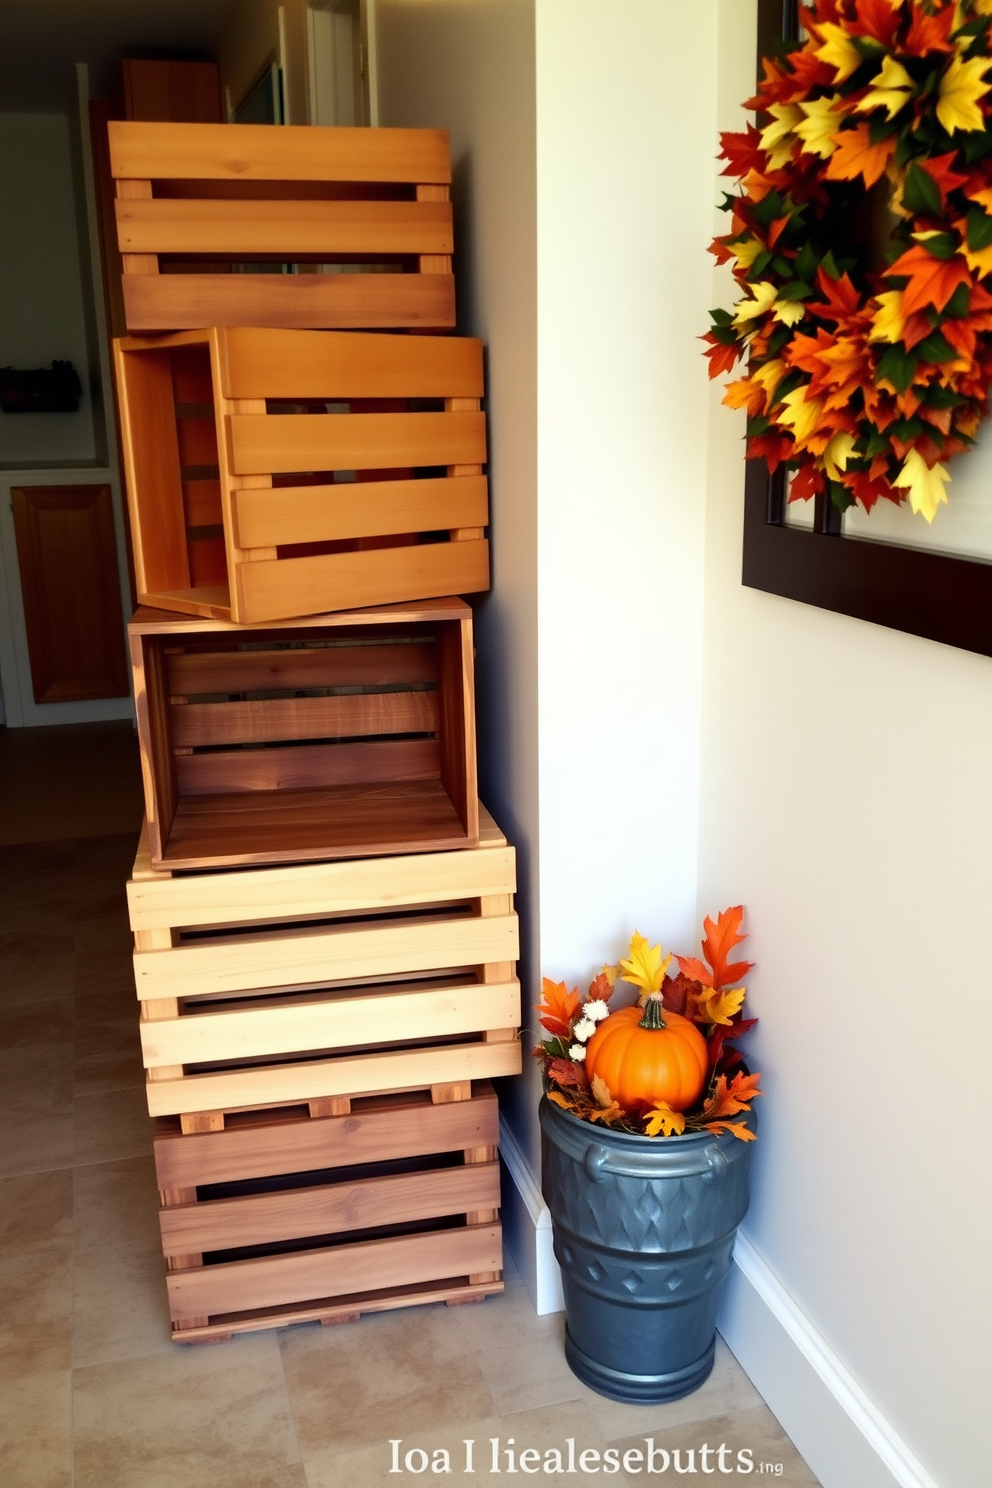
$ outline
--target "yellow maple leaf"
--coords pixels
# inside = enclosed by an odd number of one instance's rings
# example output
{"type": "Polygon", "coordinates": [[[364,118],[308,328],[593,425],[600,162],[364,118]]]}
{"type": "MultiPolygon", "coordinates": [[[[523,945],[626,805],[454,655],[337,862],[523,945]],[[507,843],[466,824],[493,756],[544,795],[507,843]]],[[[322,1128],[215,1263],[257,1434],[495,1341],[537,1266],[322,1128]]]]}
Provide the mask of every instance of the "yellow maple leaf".
{"type": "Polygon", "coordinates": [[[749,269],[754,260],[765,250],[764,244],[757,238],[749,236],[743,242],[731,243],[729,246],[735,258],[739,269],[749,269]]]}
{"type": "Polygon", "coordinates": [[[841,83],[853,74],[861,65],[864,59],[847,34],[841,27],[828,22],[819,24],[816,29],[819,35],[825,38],[823,44],[813,54],[835,69],[835,83],[841,83]]]}
{"type": "Polygon", "coordinates": [[[826,159],[831,155],[836,147],[833,137],[841,127],[845,112],[842,100],[835,95],[807,102],[799,105],[806,117],[794,127],[793,133],[801,139],[805,152],[826,159]]]}
{"type": "Polygon", "coordinates": [[[845,431],[840,431],[832,436],[821,457],[822,466],[831,480],[837,481],[840,477],[840,472],[846,469],[847,463],[853,452],[856,442],[854,436],[845,431]]]}
{"type": "Polygon", "coordinates": [[[730,1026],[733,1017],[742,1007],[747,989],[743,987],[718,991],[708,988],[703,996],[697,996],[697,1021],[730,1026]]]}
{"type": "Polygon", "coordinates": [[[748,321],[756,318],[770,310],[775,302],[778,293],[776,285],[769,281],[759,281],[749,287],[752,298],[742,300],[737,305],[733,323],[736,327],[741,327],[748,321]]]}
{"type": "Polygon", "coordinates": [[[620,972],[624,979],[648,993],[660,991],[665,974],[672,959],[672,955],[664,956],[660,944],[650,948],[647,939],[635,931],[631,938],[628,957],[619,961],[620,972]]]}
{"type": "Polygon", "coordinates": [[[774,391],[788,370],[787,365],[782,359],[772,359],[755,371],[752,376],[752,381],[758,384],[765,390],[767,407],[772,400],[774,391]]]}
{"type": "Polygon", "coordinates": [[[685,1119],[683,1115],[674,1111],[665,1102],[660,1102],[645,1116],[645,1132],[650,1138],[662,1133],[666,1136],[679,1135],[685,1130],[685,1119]]]}
{"type": "Polygon", "coordinates": [[[922,514],[929,523],[933,521],[940,504],[948,502],[944,486],[950,481],[950,475],[943,465],[935,464],[931,469],[916,449],[911,449],[908,453],[899,474],[892,480],[892,484],[908,490],[911,507],[914,513],[922,514]]]}
{"type": "Polygon", "coordinates": [[[768,111],[774,121],[762,130],[760,138],[761,148],[769,154],[769,166],[773,169],[780,169],[788,163],[791,157],[795,137],[794,129],[804,118],[803,109],[797,104],[780,103],[771,105],[768,111]]]}
{"type": "Polygon", "coordinates": [[[605,1081],[601,1076],[594,1074],[591,1081],[591,1091],[598,1107],[605,1109],[613,1103],[613,1095],[605,1081]]]}
{"type": "Polygon", "coordinates": [[[909,100],[914,88],[913,80],[904,67],[891,55],[886,55],[880,71],[872,81],[871,89],[856,106],[857,111],[868,112],[879,107],[885,107],[888,120],[893,119],[909,100]]]}
{"type": "MultiPolygon", "coordinates": [[[[969,199],[980,205],[988,212],[992,213],[992,188],[986,188],[966,193],[969,199]]],[[[988,2],[992,5],[992,0],[988,2]]]]}
{"type": "Polygon", "coordinates": [[[601,1121],[608,1123],[623,1119],[627,1113],[620,1104],[614,1101],[606,1108],[592,1108],[588,1110],[588,1119],[592,1122],[601,1121]]]}
{"type": "Polygon", "coordinates": [[[574,1102],[570,1100],[560,1092],[556,1090],[548,1090],[546,1099],[566,1110],[574,1110],[574,1102]]]}
{"type": "Polygon", "coordinates": [[[905,327],[905,320],[902,310],[902,291],[897,289],[880,293],[876,297],[879,308],[872,316],[872,327],[868,337],[869,341],[881,341],[893,343],[901,341],[905,327]]]}
{"type": "Polygon", "coordinates": [[[939,121],[949,135],[959,129],[966,133],[984,129],[984,116],[977,101],[988,93],[992,85],[983,81],[984,74],[992,63],[992,59],[981,56],[965,61],[955,52],[940,80],[938,101],[936,111],[939,121]]]}
{"type": "Polygon", "coordinates": [[[775,318],[791,327],[804,317],[805,311],[801,301],[793,300],[776,300],[772,310],[775,318]]]}
{"type": "Polygon", "coordinates": [[[817,399],[806,399],[807,386],[802,386],[787,394],[782,401],[783,407],[778,416],[779,422],[789,427],[792,431],[797,443],[802,444],[817,431],[823,410],[823,402],[817,399]]]}

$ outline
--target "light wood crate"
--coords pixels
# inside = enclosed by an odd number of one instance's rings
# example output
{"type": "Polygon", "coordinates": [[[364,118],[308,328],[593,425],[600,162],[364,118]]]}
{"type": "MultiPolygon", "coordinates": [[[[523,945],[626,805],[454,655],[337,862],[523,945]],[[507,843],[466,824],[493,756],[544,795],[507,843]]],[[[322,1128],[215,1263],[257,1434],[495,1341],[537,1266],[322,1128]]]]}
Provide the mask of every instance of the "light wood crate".
{"type": "Polygon", "coordinates": [[[115,341],[120,422],[138,598],[141,604],[248,624],[344,609],[483,591],[489,588],[488,489],[483,469],[487,455],[481,342],[471,339],[233,328],[115,341]]]}
{"type": "Polygon", "coordinates": [[[436,851],[476,845],[479,833],[471,609],[457,598],[316,617],[249,630],[226,623],[139,610],[128,627],[152,864],[176,869],[436,851]]]}
{"type": "Polygon", "coordinates": [[[140,333],[216,325],[449,330],[455,325],[449,140],[444,130],[205,124],[113,121],[109,125],[110,168],[116,180],[117,237],[123,260],[123,295],[128,330],[140,333]],[[267,262],[296,272],[257,272],[267,262]]]}
{"type": "Polygon", "coordinates": [[[314,1113],[346,1113],[352,1099],[395,1091],[428,1090],[436,1103],[463,1099],[474,1080],[520,1073],[520,991],[514,966],[518,953],[514,852],[484,809],[480,845],[463,851],[175,877],[152,868],[144,835],[126,892],[135,943],[134,966],[149,1113],[180,1116],[185,1131],[221,1129],[232,1111],[305,1102],[314,1113]]]}
{"type": "Polygon", "coordinates": [[[391,1096],[357,1102],[348,1116],[313,1118],[292,1110],[246,1116],[219,1132],[183,1136],[175,1120],[159,1120],[154,1146],[161,1205],[160,1219],[173,1337],[182,1342],[214,1341],[238,1333],[303,1322],[344,1323],[364,1313],[439,1301],[475,1301],[502,1290],[501,1230],[499,1225],[498,1114],[493,1089],[483,1082],[465,1101],[437,1106],[426,1096],[391,1096]]]}

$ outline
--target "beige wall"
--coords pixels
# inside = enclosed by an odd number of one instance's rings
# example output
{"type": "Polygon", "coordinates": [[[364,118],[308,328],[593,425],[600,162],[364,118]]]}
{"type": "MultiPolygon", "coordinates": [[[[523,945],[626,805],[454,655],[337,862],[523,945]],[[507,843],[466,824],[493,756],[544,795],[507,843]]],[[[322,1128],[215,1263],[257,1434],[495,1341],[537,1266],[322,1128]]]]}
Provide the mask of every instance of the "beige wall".
{"type": "Polygon", "coordinates": [[[226,14],[216,45],[223,85],[227,88],[231,106],[236,107],[267,64],[273,59],[283,67],[284,100],[287,124],[308,124],[307,0],[234,0],[226,14]]]}
{"type": "MultiPolygon", "coordinates": [[[[792,1298],[941,1488],[981,1488],[990,1473],[981,1422],[988,1408],[990,1297],[987,1109],[981,1065],[992,1034],[992,976],[981,946],[992,890],[992,782],[988,742],[992,728],[992,660],[741,587],[741,420],[714,397],[709,444],[700,869],[701,907],[744,899],[753,935],[754,1062],[766,1077],[754,1197],[745,1231],[792,1298]]],[[[748,2],[722,0],[721,113],[724,127],[740,127],[736,104],[751,88],[748,2]]]]}

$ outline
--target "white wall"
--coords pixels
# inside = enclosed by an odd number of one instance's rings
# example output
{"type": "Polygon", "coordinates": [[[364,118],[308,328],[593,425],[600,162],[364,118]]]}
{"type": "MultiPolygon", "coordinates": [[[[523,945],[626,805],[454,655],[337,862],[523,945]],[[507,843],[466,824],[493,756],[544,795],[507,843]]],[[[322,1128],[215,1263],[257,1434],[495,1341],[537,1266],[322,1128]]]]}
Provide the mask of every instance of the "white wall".
{"type": "Polygon", "coordinates": [[[0,365],[27,369],[50,365],[53,359],[73,361],[85,388],[77,413],[0,414],[0,464],[7,466],[94,461],[96,453],[88,374],[89,364],[68,117],[62,114],[4,113],[0,115],[0,274],[4,303],[0,324],[0,365]]]}
{"type": "MultiPolygon", "coordinates": [[[[482,797],[517,848],[524,947],[522,967],[527,1015],[540,954],[537,942],[538,738],[537,693],[537,380],[534,12],[532,0],[412,0],[376,0],[379,123],[386,126],[446,127],[451,131],[459,332],[481,336],[486,344],[487,404],[489,415],[493,592],[477,610],[477,683],[482,797]]],[[[530,1085],[503,1092],[517,1130],[537,1169],[536,1093],[530,1085]]]]}
{"type": "MultiPolygon", "coordinates": [[[[742,423],[707,390],[698,337],[726,287],[703,251],[717,226],[716,126],[740,127],[739,101],[753,89],[754,0],[699,0],[693,7],[649,0],[378,0],[382,123],[451,126],[460,203],[461,327],[490,341],[495,591],[480,611],[481,752],[488,799],[532,864],[520,905],[532,924],[531,1002],[538,970],[579,978],[618,953],[631,927],[682,946],[696,937],[697,915],[743,899],[752,928],[754,1059],[767,1084],[745,1256],[725,1318],[735,1347],[828,1488],[871,1488],[884,1483],[980,1488],[988,1375],[989,1284],[984,1252],[990,1225],[981,1066],[992,1014],[981,941],[992,882],[992,782],[986,741],[992,731],[992,662],[741,588],[742,423]]],[[[534,1071],[508,1112],[522,1155],[537,1169],[534,1071]]]]}
{"type": "MultiPolygon", "coordinates": [[[[941,1488],[978,1488],[990,1480],[982,1422],[988,1412],[990,1300],[988,1249],[990,1213],[984,1064],[992,1030],[992,975],[982,944],[992,890],[992,784],[988,742],[992,728],[992,661],[741,587],[741,423],[714,395],[710,442],[700,878],[702,908],[742,899],[748,906],[755,970],[749,1000],[762,1021],[751,1046],[767,1087],[747,1235],[799,1309],[941,1488]]],[[[724,127],[740,127],[736,104],[751,88],[750,3],[722,0],[721,104],[724,127]]]]}
{"type": "MultiPolygon", "coordinates": [[[[537,992],[540,971],[581,980],[622,951],[632,928],[682,943],[694,933],[706,403],[705,372],[695,353],[693,308],[709,283],[708,261],[685,247],[704,244],[711,218],[712,105],[686,70],[666,90],[657,87],[657,57],[684,43],[713,50],[715,15],[712,4],[691,11],[635,0],[614,7],[608,26],[593,0],[378,0],[377,17],[380,123],[446,125],[453,133],[461,331],[483,335],[489,345],[494,591],[479,611],[480,750],[484,795],[522,854],[521,909],[530,932],[524,968],[525,1018],[537,992]],[[673,160],[664,156],[668,111],[704,109],[706,122],[673,160]],[[672,297],[665,281],[685,264],[693,291],[672,297]]],[[[525,1078],[505,1094],[508,1119],[530,1163],[539,1168],[537,1070],[529,1062],[525,1078]]]]}

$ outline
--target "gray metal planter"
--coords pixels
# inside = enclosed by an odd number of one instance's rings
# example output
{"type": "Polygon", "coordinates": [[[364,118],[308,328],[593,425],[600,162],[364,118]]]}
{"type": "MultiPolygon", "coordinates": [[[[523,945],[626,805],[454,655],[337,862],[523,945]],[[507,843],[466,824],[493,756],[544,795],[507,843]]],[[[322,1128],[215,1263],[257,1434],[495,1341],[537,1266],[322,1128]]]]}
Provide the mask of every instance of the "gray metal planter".
{"type": "Polygon", "coordinates": [[[679,1137],[653,1138],[611,1131],[580,1120],[544,1098],[541,1103],[543,1191],[553,1219],[555,1254],[561,1267],[566,1313],[566,1358],[573,1372],[599,1394],[622,1401],[651,1403],[677,1399],[700,1387],[712,1369],[715,1345],[715,1320],[722,1287],[730,1268],[735,1233],[748,1208],[751,1145],[729,1134],[693,1133],[679,1137]]]}

